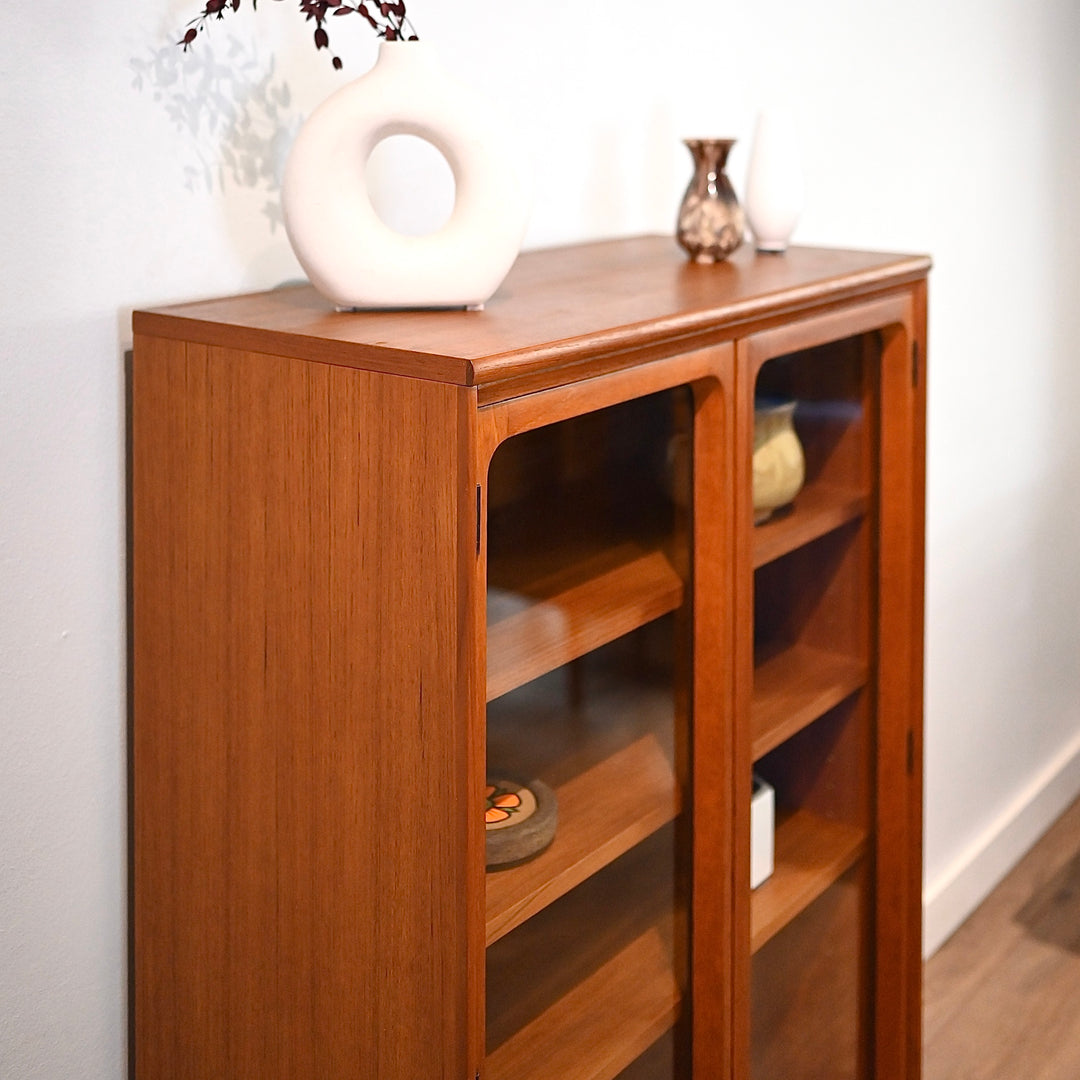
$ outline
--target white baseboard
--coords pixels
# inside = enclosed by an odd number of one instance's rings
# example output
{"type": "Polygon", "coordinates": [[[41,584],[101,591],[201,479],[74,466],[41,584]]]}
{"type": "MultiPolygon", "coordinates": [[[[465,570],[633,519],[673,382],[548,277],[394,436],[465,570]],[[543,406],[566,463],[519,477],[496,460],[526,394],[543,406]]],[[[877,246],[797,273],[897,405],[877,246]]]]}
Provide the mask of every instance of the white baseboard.
{"type": "Polygon", "coordinates": [[[923,896],[923,956],[931,956],[966,919],[1068,806],[1080,795],[1080,736],[1076,736],[1005,809],[999,816],[935,881],[925,883],[923,896]]]}

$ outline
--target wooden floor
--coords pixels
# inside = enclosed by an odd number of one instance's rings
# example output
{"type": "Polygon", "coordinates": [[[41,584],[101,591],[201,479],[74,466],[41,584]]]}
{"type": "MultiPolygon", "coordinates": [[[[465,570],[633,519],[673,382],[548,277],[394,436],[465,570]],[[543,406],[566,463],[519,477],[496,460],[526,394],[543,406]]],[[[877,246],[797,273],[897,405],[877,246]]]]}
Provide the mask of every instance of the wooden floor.
{"type": "Polygon", "coordinates": [[[1072,806],[974,914],[927,963],[925,974],[925,1027],[924,1080],[1080,1080],[1080,800],[1072,806]]]}

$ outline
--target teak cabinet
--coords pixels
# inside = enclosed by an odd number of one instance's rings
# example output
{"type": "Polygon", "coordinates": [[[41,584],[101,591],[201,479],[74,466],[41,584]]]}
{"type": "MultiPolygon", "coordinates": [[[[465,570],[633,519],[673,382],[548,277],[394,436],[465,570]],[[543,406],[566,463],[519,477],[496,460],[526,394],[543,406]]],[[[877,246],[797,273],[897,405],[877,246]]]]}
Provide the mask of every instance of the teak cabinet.
{"type": "Polygon", "coordinates": [[[921,734],[926,258],[797,248],[780,257],[743,250],[720,266],[689,265],[669,237],[647,237],[526,253],[485,312],[336,313],[306,287],[136,313],[133,382],[134,806],[134,1047],[138,1080],[738,1080],[819,1076],[911,1080],[920,1070],[921,734]],[[484,783],[491,774],[544,780],[559,803],[556,839],[541,855],[506,869],[485,870],[484,783]],[[751,478],[756,394],[793,396],[807,479],[792,508],[755,527],[751,478]],[[775,871],[758,889],[748,888],[752,773],[776,789],[775,871]]]}

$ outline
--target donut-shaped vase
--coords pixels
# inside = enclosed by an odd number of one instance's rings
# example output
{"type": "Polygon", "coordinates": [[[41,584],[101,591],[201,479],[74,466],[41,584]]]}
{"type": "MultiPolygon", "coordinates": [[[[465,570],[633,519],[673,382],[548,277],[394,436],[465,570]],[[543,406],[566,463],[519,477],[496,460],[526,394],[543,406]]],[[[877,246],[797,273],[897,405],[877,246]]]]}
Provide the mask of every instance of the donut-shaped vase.
{"type": "Polygon", "coordinates": [[[282,205],[286,230],[295,255],[316,290],[342,309],[481,307],[498,288],[520,251],[528,216],[528,199],[502,123],[481,95],[458,83],[442,68],[430,46],[422,42],[383,42],[374,68],[328,97],[304,123],[290,152],[283,179],[282,205]],[[429,141],[445,158],[454,176],[455,200],[450,217],[440,229],[426,236],[407,236],[386,226],[372,203],[367,183],[367,163],[373,149],[383,140],[403,133],[429,141]]]}

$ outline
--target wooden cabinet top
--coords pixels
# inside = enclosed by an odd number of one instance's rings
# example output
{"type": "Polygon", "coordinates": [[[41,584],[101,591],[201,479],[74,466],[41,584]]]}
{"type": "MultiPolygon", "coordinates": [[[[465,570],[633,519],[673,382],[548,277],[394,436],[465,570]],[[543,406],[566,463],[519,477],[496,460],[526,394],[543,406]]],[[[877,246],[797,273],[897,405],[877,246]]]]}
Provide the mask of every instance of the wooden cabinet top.
{"type": "Polygon", "coordinates": [[[929,257],[797,247],[782,255],[760,255],[747,243],[728,260],[711,266],[691,263],[670,236],[645,236],[523,252],[501,287],[483,311],[338,312],[308,285],[134,313],[134,331],[145,334],[480,387],[526,376],[543,378],[543,373],[604,355],[740,328],[874,293],[924,277],[930,266],[929,257]]]}

